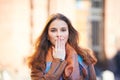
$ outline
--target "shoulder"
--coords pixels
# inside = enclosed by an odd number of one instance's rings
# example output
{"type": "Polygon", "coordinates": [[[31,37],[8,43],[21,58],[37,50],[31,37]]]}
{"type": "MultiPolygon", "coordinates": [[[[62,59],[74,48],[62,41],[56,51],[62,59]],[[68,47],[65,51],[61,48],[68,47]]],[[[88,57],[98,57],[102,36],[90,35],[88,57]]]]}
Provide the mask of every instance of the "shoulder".
{"type": "Polygon", "coordinates": [[[96,64],[97,60],[96,56],[95,58],[95,53],[90,49],[84,49],[84,51],[85,53],[88,58],[88,60],[89,60],[91,64],[96,64]]]}

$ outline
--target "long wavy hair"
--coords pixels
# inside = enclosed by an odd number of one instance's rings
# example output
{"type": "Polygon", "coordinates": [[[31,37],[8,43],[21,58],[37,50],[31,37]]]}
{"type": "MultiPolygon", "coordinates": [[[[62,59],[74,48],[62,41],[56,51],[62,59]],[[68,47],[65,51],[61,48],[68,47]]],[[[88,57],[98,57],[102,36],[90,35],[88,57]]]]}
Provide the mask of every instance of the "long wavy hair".
{"type": "Polygon", "coordinates": [[[34,54],[30,57],[29,58],[29,62],[28,64],[30,68],[34,68],[44,71],[45,69],[46,53],[47,55],[48,50],[52,44],[51,43],[48,39],[48,30],[50,25],[54,20],[59,19],[65,21],[67,23],[69,32],[68,42],[76,51],[79,55],[81,55],[85,63],[88,64],[94,63],[96,62],[96,58],[93,56],[91,56],[90,51],[82,48],[81,47],[80,48],[78,44],[79,42],[79,38],[78,33],[72,25],[70,21],[67,17],[62,14],[58,13],[57,13],[55,14],[54,14],[50,16],[49,17],[47,21],[44,29],[42,33],[38,38],[36,41],[35,46],[35,50],[34,54]]]}

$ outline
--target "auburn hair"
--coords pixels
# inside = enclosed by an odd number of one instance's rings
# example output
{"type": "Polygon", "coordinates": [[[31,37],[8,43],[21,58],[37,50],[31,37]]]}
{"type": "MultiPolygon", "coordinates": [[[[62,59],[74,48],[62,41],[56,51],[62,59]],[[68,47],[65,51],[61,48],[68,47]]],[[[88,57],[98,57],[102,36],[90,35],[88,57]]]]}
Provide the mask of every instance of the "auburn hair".
{"type": "Polygon", "coordinates": [[[83,59],[86,64],[93,64],[93,63],[95,64],[97,60],[93,54],[90,50],[81,48],[78,44],[79,42],[79,38],[78,33],[72,25],[69,19],[65,16],[63,14],[57,13],[58,14],[54,14],[49,17],[47,21],[44,29],[42,33],[37,39],[35,45],[35,51],[32,56],[29,57],[28,60],[29,61],[28,64],[30,68],[34,68],[39,69],[43,71],[45,70],[45,63],[46,55],[48,51],[48,50],[52,44],[51,43],[47,38],[48,38],[48,29],[51,23],[52,22],[57,19],[59,19],[65,21],[67,23],[69,32],[68,43],[75,49],[78,54],[82,56],[83,59]]]}

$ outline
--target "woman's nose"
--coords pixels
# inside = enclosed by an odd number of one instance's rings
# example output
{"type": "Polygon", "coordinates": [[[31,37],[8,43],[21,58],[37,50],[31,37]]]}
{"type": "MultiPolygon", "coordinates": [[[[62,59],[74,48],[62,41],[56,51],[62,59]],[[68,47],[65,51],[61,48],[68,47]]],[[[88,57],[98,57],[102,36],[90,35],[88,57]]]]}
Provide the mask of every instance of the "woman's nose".
{"type": "Polygon", "coordinates": [[[61,32],[59,30],[57,33],[57,38],[60,38],[61,36],[61,32]]]}

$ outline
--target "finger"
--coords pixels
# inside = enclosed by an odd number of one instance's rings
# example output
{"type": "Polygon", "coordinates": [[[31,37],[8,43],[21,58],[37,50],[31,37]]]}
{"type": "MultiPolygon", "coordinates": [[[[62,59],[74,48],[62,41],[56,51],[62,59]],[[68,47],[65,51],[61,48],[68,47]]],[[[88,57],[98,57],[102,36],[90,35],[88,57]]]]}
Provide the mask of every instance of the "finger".
{"type": "Polygon", "coordinates": [[[60,49],[62,49],[62,39],[60,37],[60,49]]]}
{"type": "Polygon", "coordinates": [[[59,55],[61,47],[60,45],[61,45],[60,41],[60,37],[58,40],[57,52],[59,55]]]}
{"type": "Polygon", "coordinates": [[[60,41],[60,37],[58,40],[58,49],[60,49],[60,45],[61,45],[60,41]]]}
{"type": "Polygon", "coordinates": [[[65,49],[65,42],[63,37],[61,40],[61,48],[64,49],[65,49]]]}
{"type": "Polygon", "coordinates": [[[57,50],[58,42],[56,38],[55,46],[55,50],[57,50]]]}

